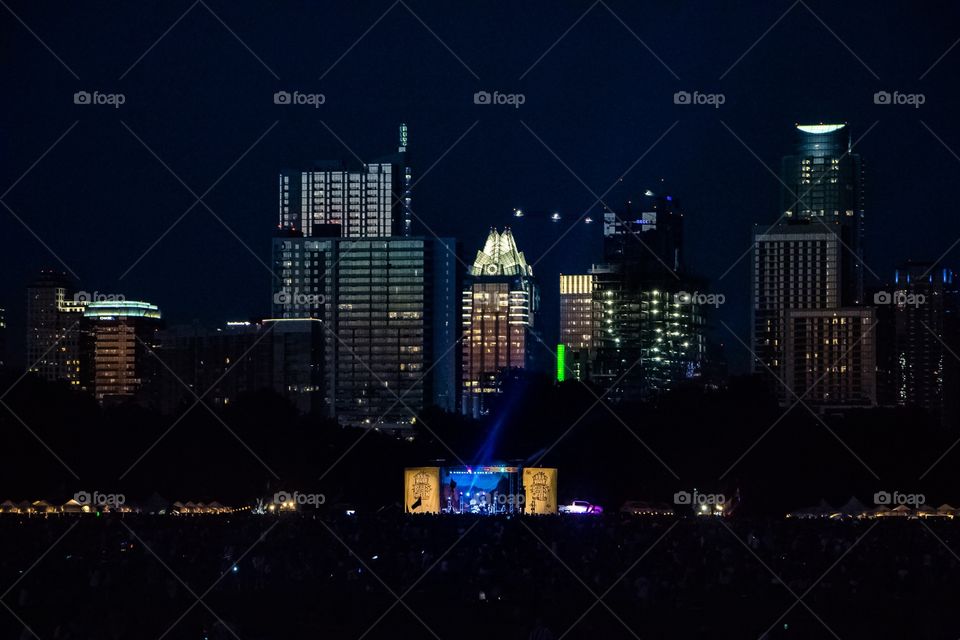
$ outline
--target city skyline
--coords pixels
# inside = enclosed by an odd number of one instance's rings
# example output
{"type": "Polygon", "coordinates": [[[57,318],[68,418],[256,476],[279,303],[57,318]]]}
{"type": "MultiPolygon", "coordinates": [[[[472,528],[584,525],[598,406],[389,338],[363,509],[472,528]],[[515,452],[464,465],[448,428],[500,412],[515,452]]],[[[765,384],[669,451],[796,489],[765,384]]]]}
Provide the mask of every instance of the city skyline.
{"type": "MultiPolygon", "coordinates": [[[[586,271],[599,248],[599,225],[577,227],[552,246],[582,212],[603,213],[591,203],[622,175],[625,187],[605,196],[614,207],[667,179],[667,190],[682,197],[690,214],[690,267],[721,284],[729,303],[718,315],[744,339],[749,336],[747,270],[741,255],[750,246],[749,225],[772,217],[779,207],[778,165],[794,122],[850,122],[859,150],[870,159],[865,263],[886,281],[903,259],[935,260],[960,233],[934,185],[947,183],[954,171],[950,75],[956,57],[944,54],[952,40],[944,25],[895,9],[899,33],[917,45],[913,73],[888,51],[860,52],[880,24],[875,16],[866,21],[852,8],[811,7],[858,55],[852,55],[802,6],[770,8],[769,24],[784,16],[767,38],[729,15],[711,14],[689,23],[691,41],[715,52],[715,69],[696,67],[664,35],[639,29],[653,18],[630,6],[610,7],[657,55],[653,56],[600,4],[541,60],[537,60],[584,11],[562,8],[534,38],[516,36],[529,14],[519,13],[516,27],[507,27],[513,80],[486,61],[490,53],[457,22],[427,6],[410,6],[456,55],[452,54],[399,4],[348,55],[310,62],[261,44],[267,35],[235,31],[257,55],[251,55],[208,11],[191,12],[145,57],[138,59],[164,32],[144,33],[146,42],[111,74],[98,72],[53,24],[40,36],[82,81],[78,82],[27,30],[11,28],[14,44],[52,78],[37,95],[29,77],[12,68],[10,81],[36,100],[8,104],[10,117],[24,124],[4,162],[10,190],[3,200],[85,282],[102,283],[102,289],[157,301],[170,316],[209,323],[267,313],[267,308],[249,309],[250,289],[269,290],[269,247],[260,241],[265,214],[277,207],[268,182],[282,167],[308,167],[313,160],[370,161],[394,150],[397,124],[408,122],[415,183],[414,214],[440,237],[457,237],[465,247],[482,239],[489,227],[511,223],[533,261],[543,256],[543,273],[586,271]],[[562,69],[583,78],[586,70],[574,52],[599,33],[611,38],[592,74],[611,87],[629,63],[646,79],[643,101],[630,100],[635,91],[626,85],[623,104],[605,100],[603,109],[575,90],[563,97],[571,111],[610,116],[571,123],[550,115],[558,94],[552,87],[562,69]],[[408,56],[424,64],[418,73],[385,75],[383,88],[349,92],[354,77],[406,33],[418,33],[408,56]],[[247,84],[233,89],[228,80],[205,86],[190,70],[208,68],[209,59],[188,62],[176,44],[197,34],[209,35],[247,84]],[[920,208],[946,228],[941,247],[930,247],[924,231],[900,226],[905,211],[920,208]],[[106,93],[116,84],[128,99],[119,108],[72,104],[74,92],[97,90],[106,93]],[[818,42],[802,67],[794,63],[779,39],[792,29],[818,42]],[[169,99],[143,83],[162,65],[181,71],[169,99]],[[220,90],[245,123],[241,131],[215,116],[212,90],[220,90]],[[722,106],[675,104],[673,94],[698,88],[700,93],[723,93],[722,106]],[[925,93],[923,107],[874,103],[874,92],[925,93]],[[473,104],[474,92],[524,93],[523,105],[473,104]],[[548,228],[535,218],[510,219],[513,208],[562,212],[563,222],[548,228]],[[323,105],[274,104],[275,92],[324,94],[323,105]],[[217,274],[217,286],[187,291],[177,285],[191,271],[217,274]],[[749,84],[761,62],[784,78],[756,93],[749,84]],[[41,187],[43,172],[65,162],[72,166],[65,183],[41,187]],[[112,215],[113,224],[98,224],[96,211],[117,211],[123,202],[143,211],[135,216],[112,215]],[[723,43],[703,38],[708,17],[728,30],[723,43]],[[205,198],[216,218],[200,203],[178,218],[222,174],[223,178],[205,198]],[[164,110],[192,115],[164,123],[151,114],[164,110]],[[56,202],[78,202],[82,215],[66,216],[56,202]],[[483,198],[471,197],[479,175],[486,178],[483,198]],[[507,171],[507,158],[523,158],[525,169],[507,171]],[[106,156],[121,148],[128,160],[119,164],[106,156]],[[109,149],[89,136],[103,130],[109,149]],[[147,201],[136,195],[145,188],[158,196],[147,201]],[[901,175],[917,187],[898,190],[901,175]],[[210,124],[204,136],[194,129],[200,121],[210,124]],[[642,119],[624,107],[641,104],[642,119]],[[440,90],[437,73],[452,85],[440,90]]],[[[21,240],[10,255],[10,277],[0,292],[12,335],[24,334],[19,287],[43,266],[63,266],[7,211],[3,235],[21,240]]],[[[334,7],[328,17],[342,29],[343,51],[391,6],[352,15],[334,7]]],[[[734,371],[749,370],[749,354],[728,341],[734,371]]],[[[557,338],[556,307],[545,309],[548,342],[557,338]]],[[[543,282],[546,304],[557,299],[558,283],[543,282]]],[[[44,22],[43,13],[17,12],[26,23],[44,22]]],[[[93,33],[110,26],[89,24],[80,14],[73,17],[93,33]]],[[[679,20],[673,9],[659,8],[663,22],[679,20]]],[[[20,340],[10,340],[9,350],[23,361],[20,340]]],[[[152,17],[172,24],[183,11],[152,17]]]]}
{"type": "Polygon", "coordinates": [[[436,3],[429,0],[42,3],[0,0],[0,270],[0,429],[11,463],[0,466],[0,576],[0,638],[355,638],[670,638],[946,637],[960,582],[960,218],[952,195],[960,173],[960,3],[804,0],[667,4],[618,0],[436,3]]]}

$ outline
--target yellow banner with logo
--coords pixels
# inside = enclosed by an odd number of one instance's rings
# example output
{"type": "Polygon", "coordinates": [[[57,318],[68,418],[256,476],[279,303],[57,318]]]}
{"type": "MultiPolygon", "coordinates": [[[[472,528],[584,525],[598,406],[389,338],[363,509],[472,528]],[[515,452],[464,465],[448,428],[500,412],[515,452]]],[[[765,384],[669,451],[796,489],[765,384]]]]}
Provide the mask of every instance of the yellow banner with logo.
{"type": "Polygon", "coordinates": [[[435,467],[405,468],[405,495],[404,508],[406,513],[440,513],[440,467],[435,467]]]}
{"type": "Polygon", "coordinates": [[[547,514],[556,514],[558,505],[557,468],[523,468],[523,483],[525,494],[525,513],[538,515],[547,514]]]}

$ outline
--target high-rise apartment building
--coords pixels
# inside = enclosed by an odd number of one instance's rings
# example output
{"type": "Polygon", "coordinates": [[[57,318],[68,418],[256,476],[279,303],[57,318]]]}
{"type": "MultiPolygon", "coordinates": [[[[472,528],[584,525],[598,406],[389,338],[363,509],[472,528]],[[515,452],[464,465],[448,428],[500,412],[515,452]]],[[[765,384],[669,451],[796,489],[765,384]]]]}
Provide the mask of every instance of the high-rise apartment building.
{"type": "Polygon", "coordinates": [[[539,289],[533,277],[533,270],[518,247],[509,228],[500,233],[492,228],[483,247],[477,254],[468,274],[461,301],[463,338],[462,353],[462,412],[471,415],[480,415],[488,409],[486,397],[500,392],[503,376],[512,370],[529,368],[534,360],[534,352],[544,347],[538,344],[538,337],[539,289]]]}
{"type": "MultiPolygon", "coordinates": [[[[767,229],[758,224],[754,229],[752,324],[753,328],[752,350],[757,360],[753,363],[754,371],[765,375],[782,376],[786,327],[786,315],[789,310],[823,310],[836,309],[841,306],[841,244],[836,234],[818,224],[806,221],[793,223],[782,223],[767,229]]],[[[780,386],[773,377],[771,387],[780,386]]]]}
{"type": "Polygon", "coordinates": [[[411,423],[425,406],[436,406],[453,411],[456,400],[455,384],[457,327],[455,322],[456,248],[454,240],[417,237],[341,238],[334,229],[331,237],[302,237],[297,234],[278,234],[273,245],[275,273],[280,277],[274,284],[273,314],[275,318],[312,318],[321,321],[325,332],[320,386],[331,415],[352,424],[411,423]]]}
{"type": "Polygon", "coordinates": [[[412,171],[407,162],[408,131],[405,124],[400,126],[398,151],[394,154],[354,167],[341,162],[321,162],[306,170],[284,171],[279,174],[279,229],[286,231],[294,231],[306,237],[315,236],[318,227],[326,225],[339,225],[342,236],[346,238],[372,238],[411,235],[411,207],[412,171]]]}
{"type": "Polygon", "coordinates": [[[66,274],[45,269],[27,287],[27,370],[49,381],[62,380],[77,388],[81,387],[80,338],[80,329],[83,307],[83,303],[74,299],[75,286],[66,274]]]}
{"type": "Polygon", "coordinates": [[[852,141],[847,124],[796,125],[794,153],[783,157],[781,178],[783,182],[781,219],[772,226],[757,225],[754,230],[752,325],[753,370],[766,378],[784,406],[793,404],[795,395],[809,394],[803,400],[822,409],[877,404],[876,315],[872,308],[863,307],[862,245],[863,221],[863,164],[859,155],[852,153],[852,141]]]}
{"type": "Polygon", "coordinates": [[[560,274],[560,343],[563,347],[565,356],[558,372],[559,378],[566,378],[570,373],[576,380],[586,380],[589,376],[589,367],[594,351],[600,317],[600,304],[595,299],[595,276],[591,274],[572,275],[560,274]]]}
{"type": "Polygon", "coordinates": [[[785,404],[792,405],[796,400],[795,394],[805,402],[822,410],[873,406],[877,405],[876,373],[875,316],[872,307],[855,307],[834,309],[791,309],[786,312],[786,342],[784,350],[783,383],[794,393],[787,396],[785,404]]]}
{"type": "Polygon", "coordinates": [[[161,326],[161,312],[155,304],[139,301],[116,300],[103,302],[95,301],[86,304],[83,311],[81,349],[84,365],[81,369],[84,386],[93,392],[95,398],[100,402],[111,402],[134,397],[143,385],[156,372],[157,364],[152,352],[156,345],[156,334],[161,326]]]}

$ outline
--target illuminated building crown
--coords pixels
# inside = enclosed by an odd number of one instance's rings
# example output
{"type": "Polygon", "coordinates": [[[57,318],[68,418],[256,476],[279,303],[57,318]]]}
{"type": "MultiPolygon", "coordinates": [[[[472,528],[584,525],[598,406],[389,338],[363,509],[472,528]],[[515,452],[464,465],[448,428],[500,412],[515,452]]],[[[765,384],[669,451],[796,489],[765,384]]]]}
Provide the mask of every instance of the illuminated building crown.
{"type": "Polygon", "coordinates": [[[478,252],[473,265],[470,269],[470,276],[500,276],[533,275],[532,267],[528,265],[523,254],[518,248],[509,228],[505,228],[501,234],[495,229],[491,229],[482,250],[478,252]]]}

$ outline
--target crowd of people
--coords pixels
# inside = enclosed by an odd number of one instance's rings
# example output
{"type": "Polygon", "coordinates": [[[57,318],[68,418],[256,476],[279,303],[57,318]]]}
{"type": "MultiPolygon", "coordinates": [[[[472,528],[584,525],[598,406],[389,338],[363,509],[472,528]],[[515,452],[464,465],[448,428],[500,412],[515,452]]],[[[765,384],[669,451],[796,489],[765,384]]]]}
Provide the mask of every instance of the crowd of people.
{"type": "Polygon", "coordinates": [[[960,524],[953,521],[790,521],[778,519],[642,518],[626,521],[604,516],[489,517],[307,512],[280,515],[158,516],[0,517],[0,603],[0,637],[50,640],[152,638],[272,640],[282,638],[495,637],[543,640],[562,637],[661,638],[956,637],[951,607],[960,583],[960,524]]]}

